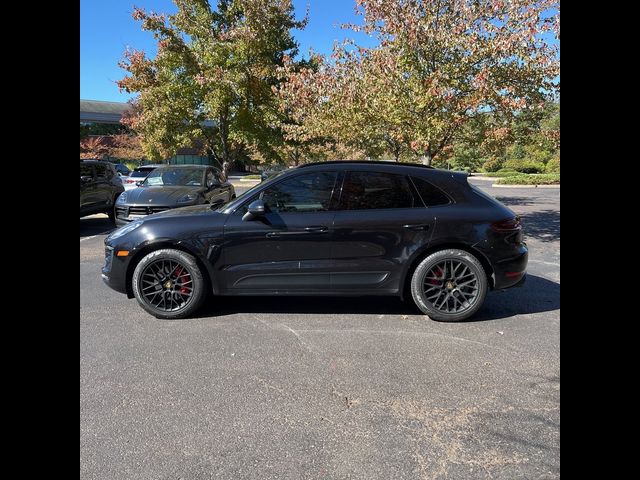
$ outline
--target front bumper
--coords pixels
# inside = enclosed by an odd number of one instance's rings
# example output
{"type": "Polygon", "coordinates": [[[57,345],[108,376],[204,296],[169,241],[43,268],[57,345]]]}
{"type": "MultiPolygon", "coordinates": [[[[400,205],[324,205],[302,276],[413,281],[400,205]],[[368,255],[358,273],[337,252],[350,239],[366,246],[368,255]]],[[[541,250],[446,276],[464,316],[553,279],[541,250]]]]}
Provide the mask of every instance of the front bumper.
{"type": "Polygon", "coordinates": [[[112,289],[121,293],[127,293],[126,286],[126,273],[130,257],[116,257],[114,248],[108,245],[105,245],[105,263],[101,271],[101,277],[104,283],[112,289]]]}

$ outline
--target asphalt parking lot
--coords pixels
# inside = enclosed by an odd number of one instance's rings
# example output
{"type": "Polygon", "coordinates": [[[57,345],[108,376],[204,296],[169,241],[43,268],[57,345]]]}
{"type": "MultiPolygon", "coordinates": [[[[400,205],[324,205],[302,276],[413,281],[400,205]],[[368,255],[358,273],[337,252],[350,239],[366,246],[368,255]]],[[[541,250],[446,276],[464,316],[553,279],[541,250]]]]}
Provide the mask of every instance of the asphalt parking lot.
{"type": "Polygon", "coordinates": [[[81,479],[137,479],[188,480],[254,478],[309,479],[551,479],[559,478],[559,410],[560,214],[558,189],[492,188],[490,180],[470,180],[523,216],[530,256],[527,283],[521,288],[489,293],[484,307],[472,321],[454,324],[432,322],[411,305],[392,298],[212,298],[197,319],[160,321],[144,312],[136,303],[104,286],[99,275],[104,256],[103,239],[111,228],[105,215],[80,219],[80,427],[81,479]]]}

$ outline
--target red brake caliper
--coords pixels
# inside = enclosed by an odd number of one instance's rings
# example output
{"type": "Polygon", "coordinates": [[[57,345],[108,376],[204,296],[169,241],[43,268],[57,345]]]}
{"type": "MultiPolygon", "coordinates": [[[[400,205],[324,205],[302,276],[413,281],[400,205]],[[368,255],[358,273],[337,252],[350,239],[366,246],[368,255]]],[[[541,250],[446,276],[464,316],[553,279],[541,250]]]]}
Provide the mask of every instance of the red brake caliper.
{"type": "MultiPolygon", "coordinates": [[[[436,267],[434,271],[436,277],[441,277],[443,280],[444,274],[443,270],[439,267],[436,267]]],[[[430,283],[433,285],[439,286],[441,280],[431,279],[430,278],[430,283]]]]}
{"type": "Polygon", "coordinates": [[[180,293],[184,294],[188,294],[188,289],[184,284],[189,281],[188,275],[183,268],[183,267],[180,266],[176,271],[176,278],[179,283],[183,284],[183,285],[180,289],[180,293]]]}

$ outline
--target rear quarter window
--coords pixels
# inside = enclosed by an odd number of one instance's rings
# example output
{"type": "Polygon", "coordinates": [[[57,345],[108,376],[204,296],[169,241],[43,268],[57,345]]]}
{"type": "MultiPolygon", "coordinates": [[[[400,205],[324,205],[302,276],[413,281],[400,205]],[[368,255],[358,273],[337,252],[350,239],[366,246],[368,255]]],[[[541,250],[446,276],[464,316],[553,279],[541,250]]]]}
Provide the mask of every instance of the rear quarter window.
{"type": "Polygon", "coordinates": [[[425,205],[428,207],[444,205],[451,203],[451,199],[440,189],[428,181],[422,178],[412,176],[411,178],[417,190],[425,205]]]}

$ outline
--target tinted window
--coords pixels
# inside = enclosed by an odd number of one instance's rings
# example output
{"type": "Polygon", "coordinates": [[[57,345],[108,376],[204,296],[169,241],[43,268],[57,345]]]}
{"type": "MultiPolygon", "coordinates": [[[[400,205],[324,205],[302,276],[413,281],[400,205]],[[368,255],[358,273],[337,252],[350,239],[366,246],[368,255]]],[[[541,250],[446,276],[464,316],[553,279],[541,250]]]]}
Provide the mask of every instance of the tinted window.
{"type": "Polygon", "coordinates": [[[103,179],[107,177],[107,169],[106,165],[105,165],[97,163],[95,165],[96,177],[100,179],[103,179]]]}
{"type": "Polygon", "coordinates": [[[80,176],[88,176],[92,177],[93,175],[92,166],[89,164],[85,164],[81,163],[80,166],[80,176]]]}
{"type": "Polygon", "coordinates": [[[214,175],[214,174],[213,170],[207,170],[207,175],[206,186],[213,185],[213,183],[216,178],[214,175]]]}
{"type": "Polygon", "coordinates": [[[343,186],[341,200],[341,209],[348,210],[405,208],[412,208],[416,203],[406,176],[379,172],[349,172],[343,186]]]}
{"type": "Polygon", "coordinates": [[[308,212],[325,211],[329,209],[329,205],[337,176],[337,172],[318,172],[298,176],[283,181],[263,192],[262,199],[270,212],[308,212]]]}
{"type": "Polygon", "coordinates": [[[445,205],[450,203],[450,200],[441,190],[422,178],[416,177],[411,177],[424,203],[427,207],[441,205],[445,205]]]}
{"type": "Polygon", "coordinates": [[[107,179],[111,179],[116,175],[116,171],[114,165],[112,164],[107,164],[103,167],[105,167],[105,172],[107,179]]]}

